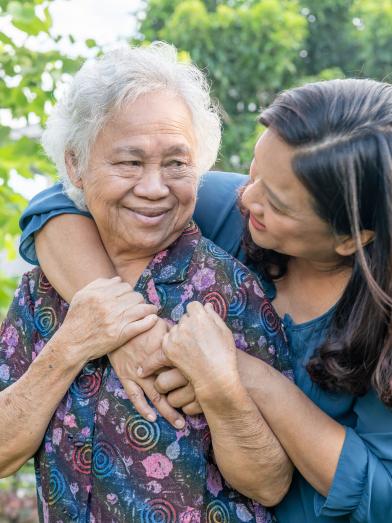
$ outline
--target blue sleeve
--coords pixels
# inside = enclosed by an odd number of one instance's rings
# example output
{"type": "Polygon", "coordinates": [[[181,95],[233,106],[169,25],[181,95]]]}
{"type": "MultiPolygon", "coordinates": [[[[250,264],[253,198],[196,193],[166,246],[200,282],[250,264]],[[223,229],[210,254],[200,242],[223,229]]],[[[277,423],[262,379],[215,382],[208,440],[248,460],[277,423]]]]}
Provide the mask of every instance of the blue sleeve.
{"type": "Polygon", "coordinates": [[[392,411],[378,400],[374,391],[370,392],[357,400],[355,411],[357,418],[357,423],[354,429],[347,427],[345,440],[332,486],[326,498],[318,494],[315,498],[315,510],[317,516],[347,516],[350,523],[379,523],[392,521],[392,411]]]}
{"type": "Polygon", "coordinates": [[[34,234],[44,227],[48,220],[62,214],[78,214],[91,217],[90,213],[82,211],[75,207],[74,203],[64,194],[62,185],[58,183],[36,195],[30,202],[20,219],[19,224],[22,231],[19,248],[20,255],[28,262],[35,265],[39,264],[36,254],[34,234]]]}
{"type": "MultiPolygon", "coordinates": [[[[203,176],[198,193],[197,204],[194,216],[196,222],[201,229],[203,235],[237,258],[243,259],[243,254],[241,248],[241,241],[243,224],[241,215],[237,205],[237,199],[238,191],[247,180],[246,176],[234,173],[210,172],[203,176]]],[[[61,214],[79,214],[91,217],[89,213],[78,210],[71,200],[65,195],[61,184],[57,184],[52,187],[43,191],[34,197],[20,219],[20,225],[22,233],[19,249],[21,256],[30,263],[38,264],[35,248],[34,234],[42,228],[48,220],[61,214]]]]}

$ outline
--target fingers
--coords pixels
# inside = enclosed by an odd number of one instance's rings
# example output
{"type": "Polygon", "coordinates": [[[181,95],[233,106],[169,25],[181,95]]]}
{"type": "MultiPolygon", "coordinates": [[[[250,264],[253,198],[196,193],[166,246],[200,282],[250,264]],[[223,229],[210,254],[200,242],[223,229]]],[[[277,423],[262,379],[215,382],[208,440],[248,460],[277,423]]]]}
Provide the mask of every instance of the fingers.
{"type": "Polygon", "coordinates": [[[185,414],[192,416],[204,413],[200,405],[197,401],[195,401],[183,407],[182,409],[185,414]]]}
{"type": "Polygon", "coordinates": [[[144,391],[152,403],[161,415],[163,417],[172,425],[177,429],[181,429],[185,426],[185,421],[183,417],[168,403],[166,396],[162,395],[155,389],[154,384],[154,378],[149,378],[141,380],[144,391]]]}
{"type": "Polygon", "coordinates": [[[155,386],[156,390],[162,394],[166,394],[174,390],[187,385],[188,381],[181,373],[178,369],[174,368],[172,369],[166,370],[160,373],[158,377],[155,380],[155,386]]]}
{"type": "Polygon", "coordinates": [[[195,395],[194,390],[192,385],[188,383],[186,386],[180,388],[169,393],[167,397],[168,402],[172,407],[177,408],[181,408],[195,401],[195,395]]]}
{"type": "Polygon", "coordinates": [[[172,365],[171,361],[167,357],[164,352],[163,348],[167,341],[169,334],[170,333],[166,333],[163,339],[162,344],[162,348],[155,352],[151,355],[144,361],[143,366],[137,369],[137,375],[140,377],[145,377],[149,376],[154,373],[159,369],[163,367],[167,367],[172,365]]]}
{"type": "Polygon", "coordinates": [[[156,414],[154,410],[148,403],[143,392],[142,388],[133,381],[128,379],[122,379],[121,381],[123,385],[125,391],[130,401],[140,415],[149,421],[153,422],[156,421],[156,414]]]}
{"type": "Polygon", "coordinates": [[[151,329],[155,325],[158,320],[158,316],[151,314],[143,318],[132,322],[124,326],[121,332],[121,336],[122,341],[121,345],[125,344],[125,342],[151,329]]]}

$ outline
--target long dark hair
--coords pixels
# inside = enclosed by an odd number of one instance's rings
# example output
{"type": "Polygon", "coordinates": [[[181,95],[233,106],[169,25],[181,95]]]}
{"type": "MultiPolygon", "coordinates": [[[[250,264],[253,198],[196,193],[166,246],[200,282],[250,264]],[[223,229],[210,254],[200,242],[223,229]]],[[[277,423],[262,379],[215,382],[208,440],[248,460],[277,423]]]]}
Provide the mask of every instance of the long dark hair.
{"type": "MultiPolygon", "coordinates": [[[[372,386],[385,404],[392,407],[392,170],[392,85],[369,80],[346,79],[314,83],[284,92],[261,114],[260,121],[276,133],[296,150],[292,163],[294,173],[311,195],[316,213],[330,225],[332,233],[354,237],[358,249],[351,258],[352,274],[343,294],[337,304],[328,336],[307,364],[307,369],[313,381],[328,390],[349,392],[361,396],[372,386]],[[375,232],[374,240],[363,248],[360,241],[360,231],[365,229],[375,232]]],[[[247,237],[246,243],[250,260],[269,276],[275,278],[285,274],[289,257],[257,247],[247,237]]]]}

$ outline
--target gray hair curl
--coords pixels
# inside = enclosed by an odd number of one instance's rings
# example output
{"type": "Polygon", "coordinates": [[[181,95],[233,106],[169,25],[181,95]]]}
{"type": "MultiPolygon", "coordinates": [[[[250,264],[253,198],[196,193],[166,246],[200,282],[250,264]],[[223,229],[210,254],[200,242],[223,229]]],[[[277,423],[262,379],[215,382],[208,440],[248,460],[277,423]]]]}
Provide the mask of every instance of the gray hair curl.
{"type": "Polygon", "coordinates": [[[86,209],[83,191],[73,185],[68,176],[65,161],[65,151],[72,151],[77,162],[79,173],[83,172],[88,163],[90,147],[110,116],[122,103],[135,101],[138,96],[161,89],[168,89],[176,93],[184,100],[192,115],[193,127],[197,142],[197,155],[196,168],[199,176],[210,168],[215,163],[219,148],[221,136],[221,126],[218,108],[211,101],[208,84],[204,75],[196,66],[178,61],[176,47],[162,42],[156,42],[146,47],[126,47],[108,52],[101,57],[86,61],[75,76],[66,93],[59,101],[48,119],[46,128],[42,136],[42,143],[46,153],[55,163],[66,193],[80,209],[86,209]]]}

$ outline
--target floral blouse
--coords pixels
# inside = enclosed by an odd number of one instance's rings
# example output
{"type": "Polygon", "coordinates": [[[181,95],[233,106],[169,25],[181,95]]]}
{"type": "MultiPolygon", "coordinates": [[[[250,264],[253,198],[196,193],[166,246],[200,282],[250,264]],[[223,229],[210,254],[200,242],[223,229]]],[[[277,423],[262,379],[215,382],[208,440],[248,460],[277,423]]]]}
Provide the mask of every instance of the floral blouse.
{"type": "MultiPolygon", "coordinates": [[[[107,358],[103,357],[87,364],[73,382],[50,421],[43,441],[35,456],[39,514],[41,522],[65,523],[70,521],[97,523],[127,522],[154,523],[221,523],[250,522],[265,523],[273,520],[265,508],[235,491],[222,477],[214,461],[210,432],[204,416],[187,416],[185,428],[177,430],[159,415],[156,422],[146,421],[135,411],[107,358]]],[[[135,290],[141,292],[146,300],[158,306],[160,316],[174,324],[181,318],[190,301],[210,302],[232,330],[237,347],[267,362],[291,378],[288,350],[279,319],[256,279],[249,270],[231,256],[201,236],[197,227],[192,222],[175,243],[155,256],[141,276],[135,290]]],[[[68,307],[38,268],[24,275],[0,332],[0,390],[9,386],[23,374],[64,320],[68,307]]]]}

